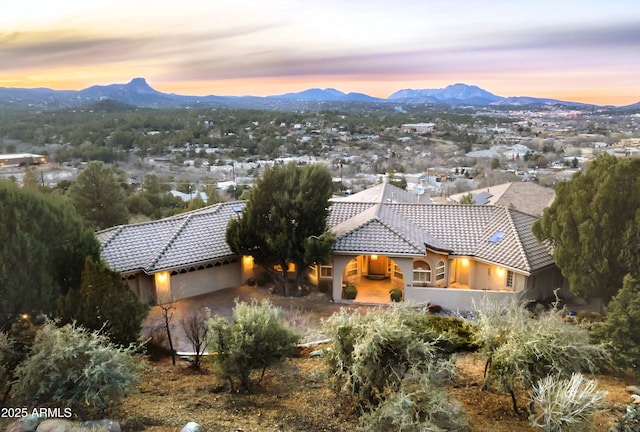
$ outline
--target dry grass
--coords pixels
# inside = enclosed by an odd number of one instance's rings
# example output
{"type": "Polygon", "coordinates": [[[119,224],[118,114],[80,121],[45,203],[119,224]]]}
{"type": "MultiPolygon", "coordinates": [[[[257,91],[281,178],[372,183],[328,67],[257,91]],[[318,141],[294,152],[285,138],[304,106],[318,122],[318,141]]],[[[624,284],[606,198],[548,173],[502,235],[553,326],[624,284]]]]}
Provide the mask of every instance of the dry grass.
{"type": "MultiPolygon", "coordinates": [[[[326,386],[326,372],[323,359],[308,357],[309,349],[304,349],[299,357],[285,361],[276,368],[268,369],[262,382],[254,386],[250,393],[230,393],[227,384],[214,374],[215,366],[205,359],[203,372],[194,372],[184,360],[174,367],[168,358],[148,365],[141,383],[120,405],[107,413],[108,417],[119,421],[123,431],[177,432],[190,420],[202,425],[204,431],[322,431],[326,432],[355,430],[359,424],[349,405],[326,386]]],[[[459,378],[448,389],[451,397],[457,400],[465,411],[472,432],[523,432],[540,430],[529,426],[527,418],[513,415],[509,396],[481,390],[483,363],[470,353],[458,358],[459,378]]],[[[609,392],[607,400],[608,408],[595,416],[591,432],[607,430],[617,416],[623,413],[629,398],[624,389],[627,384],[623,379],[607,376],[597,376],[598,387],[609,392]]],[[[9,419],[0,419],[0,430],[9,423],[9,419]]]]}
{"type": "MultiPolygon", "coordinates": [[[[227,384],[213,373],[215,366],[207,363],[203,372],[195,374],[185,361],[174,368],[168,361],[151,364],[144,377],[142,385],[109,415],[120,422],[124,430],[162,432],[177,431],[189,421],[199,422],[205,431],[227,430],[232,431],[354,431],[359,423],[351,411],[350,406],[327,387],[324,363],[322,359],[308,357],[309,348],[300,356],[286,361],[276,368],[267,371],[263,382],[254,386],[250,393],[229,393],[227,384]]],[[[492,392],[482,391],[483,363],[469,353],[459,358],[460,376],[448,390],[452,398],[456,399],[467,413],[467,418],[473,432],[490,432],[539,431],[528,424],[526,416],[515,416],[512,411],[510,397],[492,392]]],[[[629,399],[624,390],[626,384],[622,379],[605,376],[598,376],[599,388],[609,391],[608,409],[595,416],[592,432],[607,430],[615,418],[623,412],[629,399]]]]}

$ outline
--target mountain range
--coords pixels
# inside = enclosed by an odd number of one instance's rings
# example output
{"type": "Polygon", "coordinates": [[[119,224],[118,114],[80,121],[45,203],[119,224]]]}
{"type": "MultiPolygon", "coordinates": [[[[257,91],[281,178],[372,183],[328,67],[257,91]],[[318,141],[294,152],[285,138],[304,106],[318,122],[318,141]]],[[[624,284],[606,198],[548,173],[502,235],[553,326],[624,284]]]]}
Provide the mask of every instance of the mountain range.
{"type": "MultiPolygon", "coordinates": [[[[553,106],[557,105],[576,108],[594,108],[598,106],[583,103],[543,98],[525,97],[501,97],[475,86],[460,83],[437,89],[405,89],[397,91],[387,98],[377,98],[361,93],[345,93],[332,88],[322,89],[314,88],[295,93],[288,93],[263,97],[249,96],[191,96],[160,92],[152,88],[144,78],[135,78],[126,84],[96,85],[80,90],[54,90],[46,88],[14,88],[0,87],[0,106],[26,106],[44,109],[66,108],[79,106],[103,100],[115,101],[137,107],[148,107],[157,108],[209,106],[266,109],[278,109],[295,108],[301,104],[350,103],[359,103],[427,105],[482,106],[553,106]]],[[[640,102],[617,109],[640,109],[640,102]]]]}

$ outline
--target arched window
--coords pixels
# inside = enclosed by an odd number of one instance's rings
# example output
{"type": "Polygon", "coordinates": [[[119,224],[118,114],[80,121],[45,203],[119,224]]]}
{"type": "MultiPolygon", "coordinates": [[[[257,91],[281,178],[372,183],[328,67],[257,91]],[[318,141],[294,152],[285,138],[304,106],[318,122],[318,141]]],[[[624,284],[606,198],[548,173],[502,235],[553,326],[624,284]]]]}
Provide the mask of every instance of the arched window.
{"type": "Polygon", "coordinates": [[[427,286],[431,281],[431,268],[427,262],[420,260],[418,260],[413,262],[413,286],[427,286]]]}
{"type": "Polygon", "coordinates": [[[443,280],[445,277],[445,265],[444,261],[440,260],[441,261],[438,261],[436,265],[435,276],[435,280],[438,281],[443,280]]]}

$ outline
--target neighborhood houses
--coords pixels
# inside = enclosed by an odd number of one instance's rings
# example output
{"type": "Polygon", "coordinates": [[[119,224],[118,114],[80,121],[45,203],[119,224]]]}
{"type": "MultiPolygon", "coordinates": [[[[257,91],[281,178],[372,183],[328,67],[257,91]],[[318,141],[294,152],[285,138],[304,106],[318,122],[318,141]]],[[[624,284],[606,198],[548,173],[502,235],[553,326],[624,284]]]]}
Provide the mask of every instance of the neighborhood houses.
{"type": "MultiPolygon", "coordinates": [[[[309,282],[316,285],[328,283],[333,301],[346,301],[342,293],[343,285],[349,283],[361,288],[361,294],[354,301],[389,303],[388,293],[393,287],[401,290],[405,301],[436,304],[450,310],[468,310],[484,297],[495,299],[521,294],[530,299],[541,300],[553,296],[553,289],[564,288],[563,278],[554,263],[549,246],[536,240],[530,230],[537,217],[515,209],[497,205],[469,205],[418,203],[414,194],[385,182],[355,194],[332,199],[328,224],[337,239],[328,264],[313,267],[308,274],[309,282]]],[[[97,233],[103,258],[111,268],[120,272],[140,298],[147,302],[164,303],[241,285],[259,273],[250,256],[235,256],[224,240],[227,222],[241,213],[245,203],[237,201],[218,204],[165,219],[114,227],[97,233]]]]}

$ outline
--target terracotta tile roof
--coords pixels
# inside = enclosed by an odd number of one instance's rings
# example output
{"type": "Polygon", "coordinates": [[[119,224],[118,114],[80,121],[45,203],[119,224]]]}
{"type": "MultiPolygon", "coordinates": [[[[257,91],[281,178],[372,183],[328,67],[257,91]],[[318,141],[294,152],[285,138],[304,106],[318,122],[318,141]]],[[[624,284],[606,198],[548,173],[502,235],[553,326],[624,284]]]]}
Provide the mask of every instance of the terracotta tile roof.
{"type": "Polygon", "coordinates": [[[234,255],[225,241],[226,226],[229,219],[237,214],[236,210],[241,210],[244,206],[243,201],[219,204],[195,211],[160,220],[121,226],[101,231],[96,234],[101,244],[101,255],[110,267],[123,273],[141,270],[150,273],[218,259],[234,255]]]}
{"type": "MultiPolygon", "coordinates": [[[[516,210],[498,206],[406,204],[377,204],[332,227],[338,238],[334,251],[339,252],[385,253],[391,255],[415,254],[418,250],[422,256],[428,247],[449,251],[453,255],[474,257],[519,271],[528,273],[553,264],[552,255],[548,245],[538,243],[530,230],[537,218],[516,210]]],[[[360,208],[358,203],[334,202],[331,209],[332,214],[341,215],[356,213],[360,208]]]]}
{"type": "MultiPolygon", "coordinates": [[[[376,201],[370,201],[371,194],[359,195],[368,199],[365,203],[352,199],[359,194],[352,195],[351,200],[333,200],[327,226],[338,235],[334,251],[340,253],[382,254],[401,256],[423,256],[429,248],[445,251],[452,255],[474,257],[519,271],[529,273],[553,264],[550,245],[538,243],[530,230],[537,218],[516,210],[499,206],[457,205],[447,204],[441,205],[386,201],[384,190],[394,186],[386,185],[379,188],[376,201]]],[[[202,263],[234,255],[225,241],[226,224],[244,208],[243,201],[219,204],[166,219],[111,228],[97,233],[103,258],[112,268],[124,273],[138,271],[150,273],[202,263]]]]}
{"type": "MultiPolygon", "coordinates": [[[[379,253],[401,255],[425,255],[427,243],[439,249],[448,249],[448,247],[436,239],[431,237],[423,230],[408,221],[400,214],[394,211],[385,204],[376,204],[331,228],[338,235],[334,250],[344,252],[353,252],[374,254],[379,253]],[[382,238],[385,242],[379,242],[382,238]]],[[[332,211],[338,211],[343,205],[352,203],[337,203],[332,206],[332,211]]]]}

